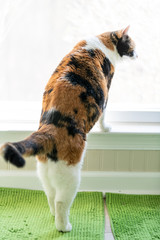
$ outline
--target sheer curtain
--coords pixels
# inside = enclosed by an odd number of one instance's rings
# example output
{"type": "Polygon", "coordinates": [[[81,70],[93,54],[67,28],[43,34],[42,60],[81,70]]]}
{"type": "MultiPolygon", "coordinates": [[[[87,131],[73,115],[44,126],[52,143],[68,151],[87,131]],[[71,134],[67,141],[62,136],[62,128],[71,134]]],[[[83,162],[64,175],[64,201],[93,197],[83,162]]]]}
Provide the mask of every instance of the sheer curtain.
{"type": "Polygon", "coordinates": [[[136,40],[139,58],[136,62],[127,61],[117,67],[110,92],[109,106],[127,106],[137,106],[141,108],[147,107],[160,108],[160,73],[159,69],[160,61],[160,30],[159,26],[160,18],[160,0],[136,0],[132,1],[118,0],[74,0],[25,0],[0,0],[0,64],[1,68],[0,73],[0,101],[14,101],[21,102],[25,101],[32,102],[36,101],[41,102],[44,87],[55,68],[66,53],[71,50],[74,44],[87,36],[125,27],[129,24],[131,25],[130,35],[136,40]]]}
{"type": "Polygon", "coordinates": [[[0,91],[0,101],[41,101],[44,87],[55,68],[61,59],[72,47],[64,39],[65,23],[63,17],[63,11],[61,11],[62,3],[57,0],[33,0],[35,1],[27,0],[28,1],[20,0],[14,0],[10,1],[6,0],[1,2],[1,25],[2,27],[0,35],[0,63],[1,67],[0,74],[0,80],[1,84],[0,91]]]}

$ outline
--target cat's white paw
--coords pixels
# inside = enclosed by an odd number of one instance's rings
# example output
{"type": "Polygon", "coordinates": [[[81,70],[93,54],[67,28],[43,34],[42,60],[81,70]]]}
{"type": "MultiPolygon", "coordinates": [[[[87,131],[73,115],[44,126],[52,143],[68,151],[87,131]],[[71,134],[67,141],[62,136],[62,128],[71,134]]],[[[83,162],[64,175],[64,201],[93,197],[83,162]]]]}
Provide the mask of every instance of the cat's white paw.
{"type": "Polygon", "coordinates": [[[110,132],[112,128],[111,125],[107,124],[100,124],[101,131],[106,132],[110,132]]]}
{"type": "Polygon", "coordinates": [[[59,223],[57,224],[56,225],[56,229],[60,232],[70,232],[72,229],[72,225],[69,223],[68,223],[64,226],[63,224],[59,223]]]}

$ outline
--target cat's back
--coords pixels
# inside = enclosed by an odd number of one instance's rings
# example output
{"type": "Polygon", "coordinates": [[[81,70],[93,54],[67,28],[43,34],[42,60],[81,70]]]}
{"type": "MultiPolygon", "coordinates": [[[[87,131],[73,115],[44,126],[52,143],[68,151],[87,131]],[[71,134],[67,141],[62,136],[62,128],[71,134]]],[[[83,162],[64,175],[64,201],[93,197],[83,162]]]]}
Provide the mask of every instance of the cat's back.
{"type": "Polygon", "coordinates": [[[66,56],[62,60],[51,77],[45,89],[43,100],[42,111],[39,128],[43,129],[43,126],[46,130],[46,124],[48,129],[47,131],[54,135],[56,149],[53,150],[53,158],[56,158],[56,152],[58,152],[58,159],[65,159],[71,163],[76,159],[80,159],[82,151],[85,145],[86,135],[94,125],[102,113],[108,93],[107,89],[106,72],[104,64],[106,64],[105,59],[105,54],[97,48],[88,47],[86,41],[82,41],[74,47],[72,51],[66,56]]]}
{"type": "Polygon", "coordinates": [[[103,107],[107,94],[107,84],[102,73],[102,66],[103,62],[104,54],[92,49],[86,49],[86,41],[82,41],[74,47],[74,49],[65,57],[63,59],[51,77],[46,87],[43,97],[43,112],[47,112],[51,111],[54,112],[59,112],[59,117],[64,120],[68,120],[70,121],[74,120],[81,130],[86,133],[90,130],[98,119],[102,111],[103,107]]]}

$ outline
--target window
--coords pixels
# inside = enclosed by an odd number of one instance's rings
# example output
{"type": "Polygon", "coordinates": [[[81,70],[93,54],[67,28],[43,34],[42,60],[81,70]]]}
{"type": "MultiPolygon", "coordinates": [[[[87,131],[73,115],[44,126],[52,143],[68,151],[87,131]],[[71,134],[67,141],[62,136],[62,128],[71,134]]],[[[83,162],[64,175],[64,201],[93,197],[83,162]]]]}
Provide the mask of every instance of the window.
{"type": "Polygon", "coordinates": [[[50,76],[64,55],[70,51],[76,42],[90,35],[95,35],[107,31],[115,30],[131,25],[130,34],[135,41],[137,46],[138,60],[134,61],[125,61],[117,66],[111,87],[108,105],[109,113],[109,119],[112,121],[134,121],[136,114],[138,114],[138,121],[147,121],[160,122],[159,112],[160,110],[160,73],[159,69],[160,63],[160,29],[158,25],[160,21],[160,0],[140,0],[129,1],[119,0],[91,0],[87,1],[79,0],[60,0],[41,0],[35,1],[29,0],[25,1],[21,0],[6,0],[0,2],[0,63],[1,67],[0,74],[0,106],[3,106],[3,117],[1,113],[0,119],[3,121],[14,118],[11,112],[15,112],[14,107],[17,106],[17,112],[21,112],[21,117],[15,113],[15,119],[23,119],[22,115],[28,117],[24,114],[31,105],[32,109],[37,106],[36,111],[32,110],[31,120],[38,121],[40,113],[41,104],[44,88],[50,76]],[[129,114],[127,119],[125,113],[129,114]]]}

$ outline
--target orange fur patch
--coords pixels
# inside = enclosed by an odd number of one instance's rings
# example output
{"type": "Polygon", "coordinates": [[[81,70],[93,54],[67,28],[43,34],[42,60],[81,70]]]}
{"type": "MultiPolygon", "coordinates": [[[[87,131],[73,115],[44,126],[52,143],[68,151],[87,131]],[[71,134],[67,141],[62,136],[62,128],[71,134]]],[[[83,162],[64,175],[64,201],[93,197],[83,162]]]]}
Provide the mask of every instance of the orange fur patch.
{"type": "Polygon", "coordinates": [[[112,42],[110,37],[110,33],[109,32],[105,32],[107,33],[104,33],[100,35],[98,35],[98,37],[107,48],[113,51],[114,51],[114,46],[112,42]]]}

